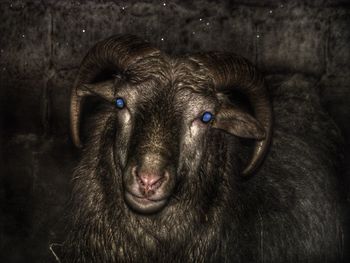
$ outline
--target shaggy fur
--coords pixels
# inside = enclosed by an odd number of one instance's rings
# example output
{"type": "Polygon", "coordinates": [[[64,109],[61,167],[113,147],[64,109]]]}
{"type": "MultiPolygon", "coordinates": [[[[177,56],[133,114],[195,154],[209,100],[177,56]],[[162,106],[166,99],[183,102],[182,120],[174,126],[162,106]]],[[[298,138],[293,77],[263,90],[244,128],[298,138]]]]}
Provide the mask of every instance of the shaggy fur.
{"type": "MultiPolygon", "coordinates": [[[[214,129],[209,131],[205,138],[200,164],[195,168],[189,163],[177,167],[177,186],[166,208],[158,213],[150,215],[135,214],[125,203],[123,196],[122,169],[116,154],[118,150],[115,140],[118,136],[118,123],[115,118],[115,109],[110,105],[103,105],[89,122],[88,137],[80,162],[74,174],[74,184],[67,238],[63,245],[61,261],[78,263],[99,262],[276,262],[338,262],[342,257],[342,231],[336,189],[336,173],[338,148],[341,141],[338,129],[320,107],[314,84],[297,75],[275,87],[270,87],[275,121],[272,145],[261,169],[252,178],[242,179],[239,175],[239,171],[246,161],[246,153],[250,148],[248,142],[214,129]]],[[[174,80],[165,76],[182,76],[176,79],[192,80],[193,65],[178,62],[177,72],[165,72],[157,82],[164,90],[154,88],[154,96],[169,98],[174,80]]],[[[139,107],[150,114],[163,111],[163,120],[170,137],[177,139],[176,129],[169,119],[176,123],[181,113],[170,115],[179,105],[165,99],[151,108],[147,102],[139,107]]],[[[133,131],[136,143],[142,137],[143,125],[133,131]]],[[[139,120],[146,119],[146,115],[139,115],[139,120]]],[[[176,153],[177,144],[171,146],[176,153]]],[[[174,163],[180,156],[173,156],[174,163]]],[[[203,74],[198,70],[197,75],[203,74]]]]}

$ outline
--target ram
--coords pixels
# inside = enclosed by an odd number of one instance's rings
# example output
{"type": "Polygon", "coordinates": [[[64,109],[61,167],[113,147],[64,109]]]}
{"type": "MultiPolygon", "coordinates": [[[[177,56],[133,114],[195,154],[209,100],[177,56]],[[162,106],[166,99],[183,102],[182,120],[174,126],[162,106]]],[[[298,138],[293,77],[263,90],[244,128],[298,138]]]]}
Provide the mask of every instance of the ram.
{"type": "Polygon", "coordinates": [[[119,35],[97,43],[87,54],[82,63],[73,88],[71,100],[71,128],[74,145],[82,148],[82,158],[74,174],[74,184],[67,235],[62,248],[61,261],[66,262],[336,262],[342,259],[342,218],[339,212],[336,183],[337,154],[340,138],[338,130],[319,106],[315,90],[297,75],[277,87],[267,89],[263,77],[252,64],[242,57],[228,53],[213,52],[176,56],[168,55],[135,36],[119,35]],[[92,118],[85,118],[88,126],[80,124],[88,96],[96,99],[92,118]]]}

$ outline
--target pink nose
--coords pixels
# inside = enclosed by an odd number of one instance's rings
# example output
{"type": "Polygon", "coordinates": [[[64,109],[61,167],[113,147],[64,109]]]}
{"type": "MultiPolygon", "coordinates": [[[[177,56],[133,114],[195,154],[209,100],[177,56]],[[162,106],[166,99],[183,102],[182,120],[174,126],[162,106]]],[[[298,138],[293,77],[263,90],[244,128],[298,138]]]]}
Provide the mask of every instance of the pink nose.
{"type": "Polygon", "coordinates": [[[149,196],[153,195],[155,191],[156,190],[162,185],[163,179],[164,177],[156,173],[141,172],[137,174],[138,178],[138,183],[140,188],[144,194],[144,195],[149,196]]]}

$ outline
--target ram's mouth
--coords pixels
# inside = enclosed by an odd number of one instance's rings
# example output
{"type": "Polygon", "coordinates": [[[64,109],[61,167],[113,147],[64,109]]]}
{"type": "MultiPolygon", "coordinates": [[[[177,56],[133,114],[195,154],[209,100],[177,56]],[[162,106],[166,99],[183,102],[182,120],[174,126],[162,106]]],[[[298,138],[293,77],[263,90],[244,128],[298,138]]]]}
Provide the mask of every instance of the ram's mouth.
{"type": "Polygon", "coordinates": [[[126,191],[125,194],[125,200],[128,206],[134,211],[141,214],[149,214],[156,213],[162,210],[166,205],[168,201],[168,198],[166,198],[154,200],[150,198],[136,196],[126,191]]]}

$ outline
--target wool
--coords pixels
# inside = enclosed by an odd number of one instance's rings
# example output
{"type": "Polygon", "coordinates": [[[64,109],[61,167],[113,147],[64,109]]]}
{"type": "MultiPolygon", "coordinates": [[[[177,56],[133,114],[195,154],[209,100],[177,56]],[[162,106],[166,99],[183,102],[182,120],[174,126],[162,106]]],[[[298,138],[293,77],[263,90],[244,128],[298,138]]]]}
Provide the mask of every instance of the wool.
{"type": "MultiPolygon", "coordinates": [[[[94,111],[89,123],[86,143],[82,153],[82,158],[74,173],[72,200],[70,205],[67,237],[63,244],[61,261],[78,263],[99,262],[274,262],[340,262],[342,252],[342,220],[337,191],[337,169],[339,162],[339,150],[342,140],[339,130],[322,108],[314,81],[302,75],[295,75],[276,85],[269,85],[275,120],[272,143],[264,163],[254,176],[242,180],[239,174],[251,149],[250,140],[243,140],[219,130],[211,129],[205,136],[200,157],[196,166],[190,157],[177,169],[177,184],[166,207],[156,214],[144,215],[133,212],[125,202],[123,195],[123,167],[118,156],[118,123],[111,105],[105,105],[94,111]]],[[[137,108],[141,111],[135,118],[138,124],[131,134],[131,148],[143,143],[146,131],[155,128],[159,123],[168,129],[163,132],[175,140],[168,147],[178,153],[176,139],[180,136],[175,125],[181,117],[181,111],[177,112],[174,108],[180,108],[180,104],[171,100],[173,78],[161,78],[153,89],[152,98],[165,98],[153,103],[144,103],[137,108]],[[147,121],[148,115],[157,116],[157,121],[147,121]]],[[[192,74],[193,78],[187,80],[194,86],[196,74],[201,75],[201,82],[204,78],[202,70],[195,73],[186,70],[193,65],[182,62],[171,74],[181,74],[187,78],[192,74]]],[[[173,157],[174,163],[178,161],[185,152],[173,157]]],[[[169,68],[162,76],[169,74],[169,68]]]]}

